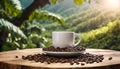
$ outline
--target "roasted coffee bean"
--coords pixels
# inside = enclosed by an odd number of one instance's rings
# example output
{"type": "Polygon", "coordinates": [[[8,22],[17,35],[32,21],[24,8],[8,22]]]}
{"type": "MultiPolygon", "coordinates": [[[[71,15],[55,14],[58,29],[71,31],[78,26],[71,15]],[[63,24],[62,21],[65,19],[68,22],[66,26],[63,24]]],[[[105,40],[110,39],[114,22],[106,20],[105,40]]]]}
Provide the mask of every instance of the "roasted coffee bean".
{"type": "Polygon", "coordinates": [[[50,64],[49,60],[47,63],[50,64]]]}
{"type": "Polygon", "coordinates": [[[26,60],[26,57],[24,56],[22,56],[22,59],[26,60]]]}
{"type": "Polygon", "coordinates": [[[40,62],[36,59],[33,61],[38,62],[40,62]]]}
{"type": "Polygon", "coordinates": [[[75,64],[73,63],[75,62],[70,62],[71,65],[75,64]]]}
{"type": "Polygon", "coordinates": [[[112,60],[112,57],[109,57],[108,60],[112,60]]]}
{"type": "Polygon", "coordinates": [[[18,56],[15,56],[15,58],[18,58],[18,56]]]}
{"type": "Polygon", "coordinates": [[[71,47],[59,48],[60,47],[55,48],[52,46],[48,47],[42,49],[45,51],[49,51],[60,52],[78,52],[85,51],[85,48],[80,46],[71,47]]]}
{"type": "Polygon", "coordinates": [[[79,62],[76,62],[77,65],[79,65],[79,62]]]}
{"type": "Polygon", "coordinates": [[[39,62],[43,63],[45,61],[42,60],[39,62]]]}
{"type": "Polygon", "coordinates": [[[82,63],[81,63],[82,66],[86,64],[82,63]]]}

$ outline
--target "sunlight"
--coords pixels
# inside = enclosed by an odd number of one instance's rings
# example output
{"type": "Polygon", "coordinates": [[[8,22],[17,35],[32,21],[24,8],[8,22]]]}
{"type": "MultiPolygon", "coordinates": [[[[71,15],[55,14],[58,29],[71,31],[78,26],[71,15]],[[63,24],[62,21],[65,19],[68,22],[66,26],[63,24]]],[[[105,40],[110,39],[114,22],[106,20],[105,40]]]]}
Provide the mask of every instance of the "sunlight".
{"type": "Polygon", "coordinates": [[[120,6],[120,0],[106,0],[106,2],[105,2],[107,7],[109,7],[109,9],[114,10],[119,8],[120,6]]]}

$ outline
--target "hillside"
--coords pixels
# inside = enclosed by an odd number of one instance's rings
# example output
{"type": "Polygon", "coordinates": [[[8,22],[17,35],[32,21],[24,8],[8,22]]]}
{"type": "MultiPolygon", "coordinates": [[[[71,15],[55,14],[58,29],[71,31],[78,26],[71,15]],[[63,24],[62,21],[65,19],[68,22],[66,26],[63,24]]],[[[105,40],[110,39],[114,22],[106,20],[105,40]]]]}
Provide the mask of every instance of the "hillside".
{"type": "Polygon", "coordinates": [[[83,39],[81,43],[81,45],[89,48],[95,48],[110,49],[119,50],[120,52],[120,20],[116,20],[116,21],[108,23],[108,25],[98,29],[94,30],[91,31],[86,33],[82,33],[81,36],[83,39]]]}
{"type": "Polygon", "coordinates": [[[111,22],[115,20],[120,18],[120,10],[116,11],[112,11],[108,10],[100,5],[96,4],[92,5],[87,6],[89,7],[83,8],[85,9],[78,12],[80,13],[75,13],[70,16],[69,15],[66,19],[66,21],[63,27],[59,24],[57,23],[44,25],[45,28],[50,31],[50,30],[52,31],[59,30],[74,31],[78,33],[81,32],[85,32],[93,30],[107,25],[108,22],[111,22]]]}

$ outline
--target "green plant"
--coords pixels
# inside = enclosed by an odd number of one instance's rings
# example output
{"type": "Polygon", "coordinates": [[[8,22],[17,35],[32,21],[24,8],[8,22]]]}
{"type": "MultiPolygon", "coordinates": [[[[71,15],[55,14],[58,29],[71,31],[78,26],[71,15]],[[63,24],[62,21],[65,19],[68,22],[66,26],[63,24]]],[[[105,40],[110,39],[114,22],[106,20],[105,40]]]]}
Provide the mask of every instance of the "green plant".
{"type": "Polygon", "coordinates": [[[90,32],[81,34],[81,35],[83,39],[82,43],[80,44],[83,46],[90,48],[98,48],[107,49],[120,50],[120,42],[119,44],[120,40],[119,37],[120,39],[120,20],[116,20],[116,21],[108,23],[108,25],[104,27],[91,31],[90,32]]]}
{"type": "Polygon", "coordinates": [[[14,25],[12,23],[6,20],[3,19],[0,19],[0,29],[1,29],[0,32],[3,29],[7,30],[9,33],[13,33],[13,35],[18,35],[24,38],[27,38],[26,35],[20,30],[21,29],[14,25]],[[14,32],[14,33],[13,32],[14,32]]]}
{"type": "MultiPolygon", "coordinates": [[[[22,40],[26,40],[27,38],[25,34],[24,34],[20,28],[14,25],[10,22],[6,20],[2,19],[0,19],[0,28],[1,30],[0,31],[4,30],[2,29],[7,30],[5,31],[9,33],[4,45],[3,45],[2,49],[5,50],[13,50],[17,48],[20,48],[22,46],[16,41],[22,40]]],[[[5,37],[1,38],[4,39],[4,38],[5,37]]],[[[0,43],[1,45],[1,41],[0,43]]]]}

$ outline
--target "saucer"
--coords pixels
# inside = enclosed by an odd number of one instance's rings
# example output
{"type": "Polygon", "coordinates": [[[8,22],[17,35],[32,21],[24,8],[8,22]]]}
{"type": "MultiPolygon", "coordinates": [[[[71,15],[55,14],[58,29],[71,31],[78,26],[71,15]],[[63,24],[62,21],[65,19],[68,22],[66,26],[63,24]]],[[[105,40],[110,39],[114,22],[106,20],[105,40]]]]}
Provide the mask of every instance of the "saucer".
{"type": "Polygon", "coordinates": [[[74,57],[79,56],[79,55],[84,53],[86,51],[76,52],[59,52],[47,51],[43,51],[43,54],[50,56],[57,57],[74,57]]]}

